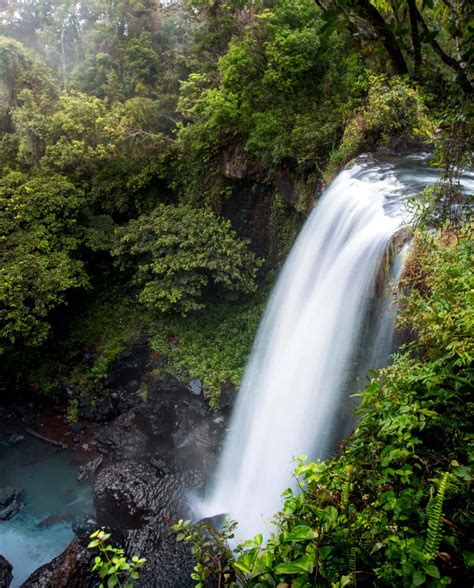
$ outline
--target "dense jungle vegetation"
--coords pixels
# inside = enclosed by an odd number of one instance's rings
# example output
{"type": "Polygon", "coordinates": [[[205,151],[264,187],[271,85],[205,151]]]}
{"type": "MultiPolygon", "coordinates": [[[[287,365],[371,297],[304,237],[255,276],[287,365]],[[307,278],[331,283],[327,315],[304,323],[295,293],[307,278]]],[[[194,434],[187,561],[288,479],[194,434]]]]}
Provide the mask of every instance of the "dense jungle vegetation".
{"type": "Polygon", "coordinates": [[[472,456],[471,414],[473,317],[472,238],[468,204],[460,196],[458,169],[472,163],[474,24],[473,4],[460,0],[101,0],[7,0],[0,3],[0,226],[1,380],[4,399],[45,397],[69,404],[71,421],[77,418],[78,401],[107,395],[106,376],[110,364],[130,343],[144,339],[167,361],[166,369],[184,379],[199,378],[213,406],[224,383],[238,385],[271,284],[302,223],[323,188],[340,168],[360,153],[382,149],[433,149],[435,163],[444,169],[444,181],[429,194],[416,231],[416,241],[403,282],[401,323],[412,341],[398,353],[392,366],[375,374],[362,396],[357,428],[335,460],[316,464],[301,462],[296,469],[304,492],[285,495],[279,533],[263,548],[259,537],[244,546],[234,562],[223,537],[203,538],[184,523],[179,537],[192,542],[197,558],[196,581],[204,586],[211,577],[229,585],[297,587],[324,585],[427,586],[471,585],[474,549],[469,533],[472,456]]]}

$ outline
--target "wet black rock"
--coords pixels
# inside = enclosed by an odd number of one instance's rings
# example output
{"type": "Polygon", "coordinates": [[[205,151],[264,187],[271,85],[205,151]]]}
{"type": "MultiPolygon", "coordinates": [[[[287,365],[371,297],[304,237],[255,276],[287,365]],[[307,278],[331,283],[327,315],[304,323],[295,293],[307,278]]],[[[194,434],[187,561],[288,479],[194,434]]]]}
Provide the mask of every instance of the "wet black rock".
{"type": "Polygon", "coordinates": [[[95,588],[98,583],[97,576],[91,572],[91,563],[94,555],[86,546],[86,541],[82,541],[76,540],[70,544],[64,552],[47,564],[37,570],[22,584],[21,588],[95,588]]]}
{"type": "MultiPolygon", "coordinates": [[[[140,574],[139,588],[185,588],[193,586],[190,576],[194,564],[189,546],[176,542],[170,526],[182,518],[190,518],[189,493],[199,492],[215,461],[225,428],[225,419],[211,412],[203,394],[192,394],[189,385],[166,373],[162,374],[159,381],[153,371],[154,360],[148,347],[143,344],[138,344],[120,355],[109,372],[107,383],[114,395],[108,395],[112,413],[104,420],[102,412],[94,417],[97,422],[93,429],[98,451],[102,454],[80,468],[79,479],[93,480],[93,494],[97,520],[94,528],[107,527],[112,533],[112,540],[124,547],[128,556],[137,555],[147,560],[140,574]]],[[[25,586],[80,588],[89,586],[87,578],[82,583],[77,583],[86,558],[77,540],[60,556],[33,575],[25,586]],[[57,581],[62,567],[68,581],[62,583],[57,581]]],[[[74,530],[82,540],[89,532],[87,519],[74,524],[74,530]]],[[[230,407],[236,392],[229,387],[224,394],[223,405],[230,407]]],[[[195,381],[194,392],[200,386],[195,381]]]]}
{"type": "Polygon", "coordinates": [[[176,520],[186,515],[186,490],[197,486],[203,482],[203,477],[197,472],[189,471],[184,475],[170,469],[167,465],[155,460],[126,461],[116,463],[104,468],[98,475],[93,488],[94,503],[99,523],[119,533],[124,529],[138,529],[153,520],[157,532],[166,528],[170,520],[176,520]]]}
{"type": "Polygon", "coordinates": [[[16,488],[10,487],[0,488],[0,521],[8,520],[18,513],[22,506],[21,501],[22,491],[16,488]]]}
{"type": "Polygon", "coordinates": [[[99,526],[98,522],[94,517],[88,516],[84,516],[82,517],[78,517],[73,521],[72,525],[72,529],[75,534],[78,538],[84,539],[89,537],[99,526]]]}
{"type": "Polygon", "coordinates": [[[9,438],[9,444],[14,445],[19,445],[25,442],[26,439],[24,435],[18,434],[14,433],[16,434],[12,434],[9,438]]]}
{"type": "Polygon", "coordinates": [[[0,554],[0,588],[7,588],[10,586],[12,579],[12,565],[0,554]]]}
{"type": "Polygon", "coordinates": [[[128,411],[109,422],[95,427],[94,432],[100,450],[114,460],[126,460],[148,456],[160,456],[169,460],[178,459],[182,462],[191,462],[192,467],[200,467],[207,471],[214,461],[216,452],[224,430],[224,423],[215,421],[215,415],[210,411],[207,403],[203,397],[190,394],[188,387],[170,375],[166,375],[160,382],[148,382],[147,394],[148,400],[137,405],[128,411]]]}
{"type": "MultiPolygon", "coordinates": [[[[90,480],[98,470],[101,465],[103,461],[103,455],[99,455],[84,465],[79,467],[79,471],[77,477],[78,481],[90,480]]],[[[85,448],[83,445],[83,449],[85,448]]]]}
{"type": "Polygon", "coordinates": [[[120,353],[109,368],[107,377],[105,382],[106,386],[116,391],[125,390],[130,393],[137,390],[145,372],[150,356],[151,351],[146,342],[141,341],[120,353]]]}
{"type": "Polygon", "coordinates": [[[236,400],[238,391],[235,385],[231,383],[227,383],[221,386],[220,395],[217,402],[217,407],[218,411],[228,414],[231,410],[236,400]]]}
{"type": "Polygon", "coordinates": [[[183,473],[156,458],[147,460],[119,462],[103,469],[98,475],[93,489],[94,501],[99,523],[112,530],[114,538],[126,548],[127,554],[145,557],[147,561],[142,571],[139,586],[150,588],[157,586],[165,588],[184,588],[192,585],[190,578],[193,566],[191,554],[188,546],[179,544],[175,540],[171,525],[179,520],[190,516],[187,492],[201,487],[204,480],[202,473],[189,469],[183,473]]]}

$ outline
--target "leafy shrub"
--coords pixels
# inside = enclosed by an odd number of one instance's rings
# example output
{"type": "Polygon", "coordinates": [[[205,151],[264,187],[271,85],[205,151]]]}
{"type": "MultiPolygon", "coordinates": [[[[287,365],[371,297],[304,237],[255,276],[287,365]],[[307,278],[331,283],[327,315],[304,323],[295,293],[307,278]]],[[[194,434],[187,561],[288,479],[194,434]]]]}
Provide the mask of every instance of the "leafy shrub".
{"type": "Polygon", "coordinates": [[[196,378],[201,380],[205,393],[209,398],[212,406],[217,401],[222,384],[229,383],[239,386],[264,307],[268,288],[262,288],[262,291],[253,296],[248,302],[236,305],[227,303],[215,304],[185,319],[175,316],[151,317],[147,325],[152,348],[168,359],[166,369],[182,379],[196,378]]]}
{"type": "Polygon", "coordinates": [[[205,289],[210,285],[222,288],[226,294],[248,293],[256,290],[255,278],[261,262],[255,255],[247,250],[247,243],[238,239],[229,222],[206,210],[183,206],[160,205],[149,215],[143,215],[117,230],[118,242],[113,251],[121,268],[133,271],[133,282],[139,289],[138,300],[150,308],[162,311],[176,310],[184,315],[205,306],[204,297],[205,289]]]}
{"type": "Polygon", "coordinates": [[[0,181],[0,210],[2,214],[0,244],[1,266],[0,270],[1,284],[0,295],[1,341],[12,343],[21,339],[32,345],[37,345],[44,341],[49,331],[48,315],[52,309],[65,302],[65,295],[70,289],[87,286],[88,280],[81,261],[75,256],[81,242],[77,227],[77,218],[83,204],[83,193],[62,176],[54,174],[47,177],[39,176],[27,179],[21,174],[13,171],[0,181]]]}
{"type": "Polygon", "coordinates": [[[140,577],[139,570],[145,563],[146,559],[134,555],[130,560],[126,558],[124,549],[112,546],[109,541],[111,535],[99,529],[90,535],[91,540],[88,545],[88,549],[96,549],[100,552],[94,559],[92,570],[97,573],[101,581],[98,588],[133,588],[140,577]]]}
{"type": "Polygon", "coordinates": [[[370,86],[365,106],[350,120],[346,127],[339,148],[332,154],[329,171],[333,171],[364,151],[371,151],[378,147],[389,147],[395,144],[402,145],[411,144],[415,141],[427,141],[433,138],[434,124],[425,105],[423,95],[411,84],[402,78],[394,77],[388,80],[383,77],[371,75],[370,86]]]}
{"type": "Polygon", "coordinates": [[[77,424],[79,417],[79,400],[76,398],[74,398],[69,400],[65,419],[68,424],[71,425],[77,424]]]}

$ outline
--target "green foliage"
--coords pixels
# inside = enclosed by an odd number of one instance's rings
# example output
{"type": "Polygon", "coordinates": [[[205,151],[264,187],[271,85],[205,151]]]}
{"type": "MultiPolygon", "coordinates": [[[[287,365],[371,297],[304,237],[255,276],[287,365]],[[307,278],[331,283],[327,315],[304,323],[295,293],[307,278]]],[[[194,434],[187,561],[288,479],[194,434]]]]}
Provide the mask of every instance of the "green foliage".
{"type": "Polygon", "coordinates": [[[189,199],[201,192],[211,203],[226,193],[225,167],[236,167],[239,174],[271,177],[283,164],[300,173],[318,170],[335,144],[348,114],[359,99],[364,85],[365,72],[348,51],[349,38],[344,34],[325,34],[317,5],[311,0],[288,1],[284,0],[266,9],[262,8],[240,36],[234,35],[218,65],[218,80],[208,72],[194,72],[182,86],[179,109],[188,123],[178,127],[177,145],[178,159],[177,186],[189,199]],[[184,161],[187,173],[183,173],[184,161]]]}
{"type": "Polygon", "coordinates": [[[193,314],[185,319],[169,316],[156,318],[154,315],[147,320],[147,328],[152,348],[169,360],[166,369],[184,380],[196,378],[201,380],[205,393],[214,405],[219,396],[221,385],[229,382],[236,386],[240,384],[246,362],[252,346],[268,293],[268,288],[263,288],[258,294],[254,295],[250,301],[236,305],[227,303],[214,304],[203,311],[193,314]]]}
{"type": "Polygon", "coordinates": [[[277,191],[273,197],[270,214],[270,234],[271,243],[270,256],[278,261],[284,261],[292,246],[296,239],[305,217],[304,216],[306,202],[300,200],[294,207],[286,203],[277,191]]]}
{"type": "MultiPolygon", "coordinates": [[[[474,246],[470,238],[455,239],[445,234],[434,240],[418,241],[405,273],[401,324],[412,329],[417,337],[395,359],[393,365],[377,372],[362,394],[357,427],[338,457],[322,462],[308,463],[302,458],[297,466],[298,492],[286,490],[282,512],[275,517],[275,531],[263,546],[261,535],[237,547],[235,560],[228,559],[226,542],[217,541],[212,546],[223,560],[232,565],[232,572],[220,576],[221,584],[263,587],[284,584],[303,587],[318,585],[343,586],[355,585],[416,586],[470,585],[471,579],[468,564],[472,547],[469,527],[472,511],[470,487],[473,449],[470,420],[472,413],[472,327],[474,317],[472,299],[473,281],[471,267],[474,246]]],[[[189,532],[184,535],[194,544],[197,539],[189,532]]]]}
{"type": "Polygon", "coordinates": [[[470,230],[466,229],[459,235],[446,231],[439,240],[418,237],[416,253],[412,254],[407,263],[406,280],[411,286],[410,295],[402,300],[405,308],[400,320],[400,326],[409,327],[416,332],[420,348],[434,361],[447,362],[459,369],[463,369],[472,364],[474,356],[474,332],[473,299],[474,277],[469,269],[473,258],[473,249],[470,230]]]}
{"type": "Polygon", "coordinates": [[[56,95],[56,89],[52,80],[52,73],[34,54],[29,52],[18,42],[5,37],[0,37],[0,84],[2,99],[2,125],[0,125],[0,132],[10,131],[10,109],[19,106],[22,101],[21,95],[25,90],[29,92],[42,102],[44,108],[56,95]]]}
{"type": "Polygon", "coordinates": [[[66,301],[66,293],[73,288],[88,286],[88,280],[82,263],[76,256],[80,241],[77,225],[78,214],[83,204],[83,193],[61,175],[40,176],[27,178],[19,173],[12,172],[0,181],[0,209],[2,213],[1,230],[1,305],[0,313],[2,325],[1,338],[3,342],[13,343],[22,339],[32,346],[44,342],[49,330],[48,316],[51,310],[66,301]]]}
{"type": "Polygon", "coordinates": [[[448,487],[451,474],[447,471],[440,480],[437,495],[431,497],[427,507],[428,527],[428,531],[424,549],[424,552],[427,558],[434,559],[437,555],[442,538],[443,508],[445,497],[448,487]]]}
{"type": "MultiPolygon", "coordinates": [[[[189,265],[192,247],[182,253],[173,271],[167,248],[130,255],[124,241],[114,246],[115,225],[123,225],[118,234],[136,233],[137,248],[145,215],[167,203],[222,211],[222,198],[231,197],[243,182],[269,193],[274,178],[284,171],[294,180],[298,210],[306,212],[331,158],[332,169],[364,149],[430,136],[432,129],[423,87],[428,87],[438,103],[444,103],[446,72],[433,67],[428,47],[440,57],[430,37],[438,39],[441,49],[453,56],[453,38],[466,64],[469,60],[470,15],[460,8],[450,15],[438,2],[418,8],[427,21],[428,33],[418,21],[424,59],[416,87],[405,78],[391,78],[392,71],[374,48],[374,39],[384,36],[353,3],[343,0],[334,11],[331,2],[317,4],[312,0],[284,0],[247,3],[239,0],[176,2],[166,6],[155,0],[74,3],[57,0],[28,2],[14,0],[1,7],[0,80],[3,107],[0,129],[0,165],[6,178],[12,169],[27,174],[25,181],[39,177],[65,178],[83,198],[74,230],[64,226],[64,242],[41,257],[21,226],[11,234],[23,235],[31,250],[9,256],[8,271],[17,280],[16,327],[7,337],[10,341],[42,343],[46,340],[48,313],[64,301],[69,290],[87,284],[83,267],[113,268],[111,249],[120,250],[119,263],[129,265],[140,258],[142,265],[132,274],[143,301],[152,307],[189,312],[209,297],[212,283],[222,281],[225,291],[248,291],[255,287],[255,261],[238,245],[229,245],[230,253],[224,253],[227,232],[214,231],[214,259],[199,261],[199,252],[189,265]],[[26,290],[34,282],[43,294],[26,302],[26,290]],[[224,243],[217,247],[219,233],[224,243]]],[[[269,262],[280,261],[295,231],[283,208],[273,204],[270,213],[269,262]]],[[[408,30],[400,25],[404,4],[372,3],[393,30],[406,60],[415,57],[408,30]]],[[[188,242],[189,214],[175,212],[180,242],[188,242]]],[[[165,214],[151,213],[157,231],[172,208],[165,214]]],[[[466,124],[458,145],[466,143],[470,129],[466,124]]],[[[446,143],[444,157],[460,150],[446,143]]],[[[460,123],[453,114],[453,129],[460,123]]],[[[204,237],[195,247],[203,249],[204,237]]]]}
{"type": "Polygon", "coordinates": [[[66,415],[66,421],[69,425],[73,425],[78,422],[79,414],[79,402],[77,398],[69,399],[66,415]]]}
{"type": "Polygon", "coordinates": [[[122,270],[133,270],[133,282],[139,289],[138,300],[150,308],[162,311],[176,310],[184,315],[204,307],[203,292],[209,285],[220,287],[229,294],[240,292],[248,293],[256,290],[255,278],[260,262],[256,256],[247,250],[247,243],[238,240],[229,222],[206,210],[182,206],[161,205],[148,215],[144,215],[117,230],[118,240],[113,252],[122,270]]]}
{"type": "Polygon", "coordinates": [[[432,139],[435,126],[433,121],[429,116],[422,93],[407,81],[401,78],[395,77],[388,81],[383,77],[373,75],[370,79],[370,87],[365,106],[350,120],[345,129],[340,146],[332,155],[329,167],[329,173],[333,172],[340,166],[345,164],[363,151],[371,151],[379,147],[411,146],[414,142],[428,141],[432,139]]]}
{"type": "Polygon", "coordinates": [[[120,288],[110,286],[100,293],[97,285],[96,291],[84,296],[82,310],[77,310],[75,315],[69,323],[67,330],[58,348],[51,353],[49,358],[44,356],[41,369],[33,371],[32,378],[37,381],[43,391],[46,381],[43,372],[47,365],[51,371],[49,378],[54,380],[57,386],[66,386],[77,390],[81,397],[92,403],[95,397],[106,392],[105,381],[110,365],[122,351],[142,337],[144,318],[140,316],[132,297],[120,288]],[[70,361],[70,358],[84,357],[84,353],[91,358],[87,361],[70,361]]]}
{"type": "Polygon", "coordinates": [[[89,536],[91,540],[88,545],[88,549],[96,549],[99,553],[94,559],[92,567],[92,571],[97,573],[101,581],[98,588],[133,588],[136,584],[140,577],[139,570],[145,564],[146,560],[135,555],[130,559],[127,558],[123,549],[112,546],[109,541],[111,535],[101,530],[97,530],[89,536]]]}
{"type": "Polygon", "coordinates": [[[227,544],[229,540],[233,538],[233,531],[237,524],[226,519],[220,532],[217,532],[211,524],[203,523],[192,525],[190,521],[181,520],[171,528],[176,532],[176,540],[190,545],[196,563],[191,577],[195,582],[196,588],[205,588],[212,579],[216,576],[228,585],[235,576],[232,563],[232,553],[227,544]]]}
{"type": "Polygon", "coordinates": [[[90,351],[111,361],[129,344],[141,336],[139,312],[134,307],[132,298],[121,288],[107,284],[99,293],[99,285],[96,292],[84,297],[82,308],[70,323],[66,337],[68,352],[83,349],[90,351]]]}

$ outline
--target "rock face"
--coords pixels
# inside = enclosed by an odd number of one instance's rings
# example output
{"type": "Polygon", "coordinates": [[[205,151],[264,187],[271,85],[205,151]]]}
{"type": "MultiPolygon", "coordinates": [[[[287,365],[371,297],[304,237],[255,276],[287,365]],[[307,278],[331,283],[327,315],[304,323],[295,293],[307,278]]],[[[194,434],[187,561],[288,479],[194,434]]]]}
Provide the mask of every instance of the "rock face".
{"type": "Polygon", "coordinates": [[[137,406],[105,426],[95,435],[106,454],[115,456],[116,461],[105,466],[98,472],[93,489],[94,502],[99,523],[112,530],[113,536],[130,554],[148,559],[141,572],[139,585],[148,588],[184,588],[194,585],[190,579],[193,563],[189,547],[176,542],[170,526],[179,519],[191,517],[188,492],[197,492],[202,488],[208,472],[214,463],[217,450],[223,434],[224,422],[216,422],[204,399],[192,394],[187,386],[169,376],[155,388],[150,385],[147,402],[137,406]]]}
{"type": "Polygon", "coordinates": [[[0,588],[8,588],[12,580],[12,565],[0,554],[0,588]]]}
{"type": "MultiPolygon", "coordinates": [[[[139,344],[132,353],[122,353],[124,365],[117,363],[109,377],[110,384],[119,396],[139,389],[144,392],[145,402],[134,395],[135,400],[122,405],[122,413],[106,422],[102,422],[103,412],[94,428],[95,441],[100,454],[80,469],[79,477],[93,481],[93,494],[97,520],[96,526],[109,528],[115,543],[124,547],[128,556],[137,555],[148,560],[141,570],[138,586],[146,588],[185,588],[193,586],[190,576],[194,565],[189,546],[176,542],[170,527],[181,518],[190,518],[189,494],[200,490],[215,460],[225,427],[225,417],[218,418],[210,410],[202,394],[193,393],[188,383],[183,383],[169,375],[157,382],[146,368],[150,351],[139,344]]],[[[92,579],[89,571],[91,558],[96,554],[87,549],[87,521],[78,521],[75,529],[79,538],[68,547],[64,553],[35,572],[23,586],[39,588],[86,588],[97,585],[97,579],[92,579]]]]}
{"type": "Polygon", "coordinates": [[[99,520],[108,527],[130,555],[146,556],[147,562],[142,571],[139,585],[151,588],[156,586],[174,588],[192,586],[190,579],[193,563],[188,546],[177,544],[169,525],[180,519],[190,515],[186,499],[186,490],[202,483],[202,476],[197,472],[188,472],[184,475],[172,470],[154,458],[144,460],[119,462],[108,467],[101,471],[94,485],[94,498],[99,520]]]}
{"type": "Polygon", "coordinates": [[[18,513],[21,508],[21,504],[20,499],[21,499],[22,491],[18,489],[10,487],[0,488],[0,521],[8,520],[18,513]]]}

